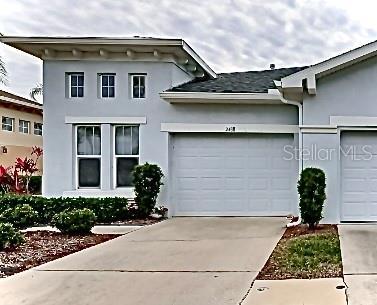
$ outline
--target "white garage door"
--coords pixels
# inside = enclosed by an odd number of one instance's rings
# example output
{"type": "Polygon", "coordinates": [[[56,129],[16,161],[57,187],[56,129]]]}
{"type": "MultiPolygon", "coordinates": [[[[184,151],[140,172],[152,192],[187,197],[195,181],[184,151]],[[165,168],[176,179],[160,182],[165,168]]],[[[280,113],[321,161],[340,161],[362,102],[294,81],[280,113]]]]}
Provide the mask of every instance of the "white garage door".
{"type": "Polygon", "coordinates": [[[342,158],[341,162],[342,194],[342,221],[377,221],[377,132],[343,132],[341,136],[341,145],[342,149],[341,154],[342,158]]]}
{"type": "Polygon", "coordinates": [[[293,158],[286,160],[293,156],[285,151],[290,151],[294,143],[294,135],[276,134],[243,134],[178,134],[173,137],[172,145],[173,145],[171,162],[173,170],[172,183],[175,208],[174,214],[178,216],[198,216],[202,215],[211,216],[235,216],[239,215],[250,216],[275,216],[286,215],[291,212],[297,201],[296,190],[296,183],[298,167],[298,162],[293,158]]]}

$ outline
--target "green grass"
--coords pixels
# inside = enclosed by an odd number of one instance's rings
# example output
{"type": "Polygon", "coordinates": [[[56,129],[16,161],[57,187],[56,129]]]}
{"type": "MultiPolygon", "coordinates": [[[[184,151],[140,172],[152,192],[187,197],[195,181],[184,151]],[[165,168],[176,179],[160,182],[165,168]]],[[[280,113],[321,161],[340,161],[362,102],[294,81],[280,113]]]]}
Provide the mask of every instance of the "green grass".
{"type": "Polygon", "coordinates": [[[277,246],[271,256],[266,266],[266,270],[262,270],[262,278],[275,278],[279,279],[288,278],[307,278],[336,277],[342,275],[342,266],[340,246],[338,236],[335,232],[327,232],[322,234],[317,234],[313,233],[290,238],[282,239],[277,246]]]}

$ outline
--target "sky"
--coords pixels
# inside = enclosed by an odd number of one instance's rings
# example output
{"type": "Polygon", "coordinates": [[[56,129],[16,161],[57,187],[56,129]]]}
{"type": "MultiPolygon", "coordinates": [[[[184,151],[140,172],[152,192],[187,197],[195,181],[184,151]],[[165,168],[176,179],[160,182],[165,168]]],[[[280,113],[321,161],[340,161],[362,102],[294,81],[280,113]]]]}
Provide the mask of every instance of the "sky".
{"type": "MultiPolygon", "coordinates": [[[[0,0],[0,31],[3,35],[34,36],[118,36],[127,37],[136,35],[169,38],[183,38],[217,73],[226,72],[268,69],[271,62],[278,67],[300,66],[313,64],[377,39],[376,1],[367,0],[244,0],[62,0],[0,0]]],[[[0,88],[28,98],[30,89],[42,81],[42,61],[31,56],[1,44],[0,55],[5,63],[8,73],[8,86],[0,85],[0,88]]]]}

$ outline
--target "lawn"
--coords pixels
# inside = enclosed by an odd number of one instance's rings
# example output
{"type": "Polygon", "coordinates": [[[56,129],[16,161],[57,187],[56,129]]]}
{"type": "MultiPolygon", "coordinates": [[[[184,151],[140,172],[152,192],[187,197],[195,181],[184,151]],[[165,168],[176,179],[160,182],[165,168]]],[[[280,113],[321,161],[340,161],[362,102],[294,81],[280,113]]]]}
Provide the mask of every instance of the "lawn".
{"type": "Polygon", "coordinates": [[[328,225],[320,225],[315,231],[308,230],[305,225],[292,228],[288,228],[274,250],[263,269],[258,276],[258,279],[278,279],[301,278],[317,278],[342,277],[342,266],[340,246],[338,234],[336,226],[328,225]]]}

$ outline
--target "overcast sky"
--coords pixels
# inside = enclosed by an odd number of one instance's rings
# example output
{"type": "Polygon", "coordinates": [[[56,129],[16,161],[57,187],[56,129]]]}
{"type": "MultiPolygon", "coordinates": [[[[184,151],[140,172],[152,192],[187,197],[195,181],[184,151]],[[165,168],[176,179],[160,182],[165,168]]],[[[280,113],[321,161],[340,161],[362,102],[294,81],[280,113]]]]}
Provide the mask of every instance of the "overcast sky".
{"type": "MultiPolygon", "coordinates": [[[[377,19],[375,15],[377,5],[375,1],[357,0],[311,0],[206,0],[72,0],[0,0],[0,32],[5,35],[36,36],[52,35],[61,36],[131,36],[135,35],[161,37],[175,37],[185,39],[216,72],[225,72],[261,69],[268,69],[270,63],[275,63],[277,67],[299,66],[313,64],[366,43],[377,39],[377,19]]],[[[0,44],[0,55],[6,63],[9,81],[5,90],[27,97],[30,88],[42,81],[42,61],[0,44]]]]}

